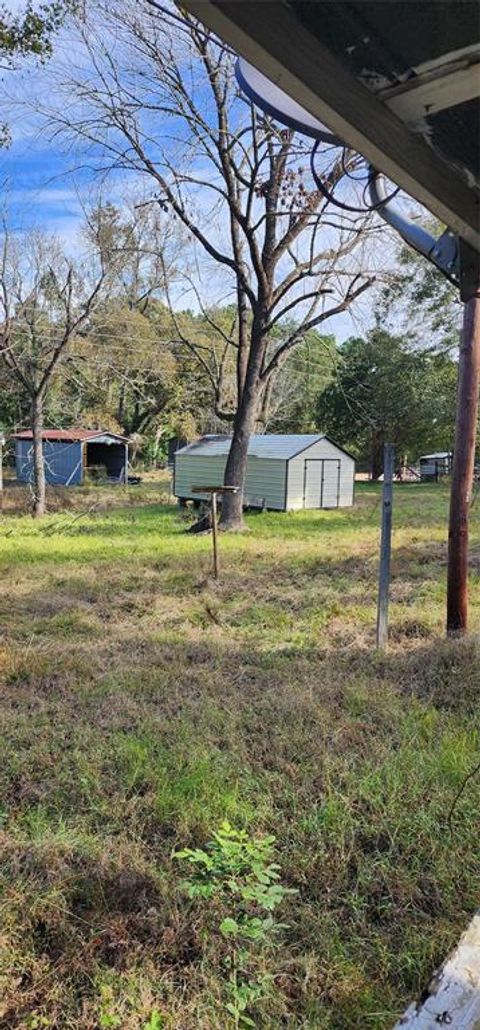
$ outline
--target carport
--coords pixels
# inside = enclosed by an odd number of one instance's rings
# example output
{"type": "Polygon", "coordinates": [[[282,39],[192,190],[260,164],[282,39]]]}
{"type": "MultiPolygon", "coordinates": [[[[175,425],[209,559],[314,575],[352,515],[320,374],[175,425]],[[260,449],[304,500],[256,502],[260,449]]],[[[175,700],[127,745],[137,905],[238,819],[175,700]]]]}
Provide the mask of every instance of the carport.
{"type": "MultiPolygon", "coordinates": [[[[45,463],[46,480],[50,485],[65,486],[82,485],[86,476],[120,483],[126,481],[128,474],[128,441],[122,436],[108,431],[77,429],[47,429],[42,434],[42,444],[45,463]]],[[[15,440],[16,475],[19,482],[28,483],[33,481],[33,436],[30,429],[12,435],[15,440]]]]}

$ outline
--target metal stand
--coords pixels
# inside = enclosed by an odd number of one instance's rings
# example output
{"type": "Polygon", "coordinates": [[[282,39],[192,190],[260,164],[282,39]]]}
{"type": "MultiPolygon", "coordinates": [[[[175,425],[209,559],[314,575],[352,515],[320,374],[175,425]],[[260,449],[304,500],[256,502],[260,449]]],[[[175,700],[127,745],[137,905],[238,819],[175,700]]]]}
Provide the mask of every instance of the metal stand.
{"type": "Polygon", "coordinates": [[[191,492],[195,494],[208,494],[211,496],[212,518],[213,567],[213,573],[215,581],[219,581],[219,561],[218,538],[217,511],[217,494],[236,493],[239,488],[232,486],[205,486],[192,486],[191,492]]]}
{"type": "Polygon", "coordinates": [[[380,556],[378,598],[376,638],[376,645],[378,649],[385,649],[388,637],[388,614],[391,549],[392,515],[394,456],[394,447],[390,444],[384,444],[384,474],[382,500],[382,518],[380,556]]]}
{"type": "Polygon", "coordinates": [[[3,508],[3,448],[5,443],[5,439],[4,435],[0,432],[0,510],[4,509],[3,508]]]}
{"type": "Polygon", "coordinates": [[[217,534],[218,530],[217,523],[217,494],[214,490],[211,495],[212,511],[212,531],[213,553],[213,561],[214,577],[217,581],[219,578],[219,566],[218,543],[217,534]]]}

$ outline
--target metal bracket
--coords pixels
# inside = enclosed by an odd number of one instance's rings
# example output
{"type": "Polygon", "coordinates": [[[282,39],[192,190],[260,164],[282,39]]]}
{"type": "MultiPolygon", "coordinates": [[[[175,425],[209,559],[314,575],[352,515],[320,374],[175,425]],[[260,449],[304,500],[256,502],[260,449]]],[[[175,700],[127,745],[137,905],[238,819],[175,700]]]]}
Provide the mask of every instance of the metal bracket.
{"type": "MultiPolygon", "coordinates": [[[[432,263],[448,278],[457,286],[461,286],[460,259],[460,247],[458,237],[449,230],[445,231],[440,237],[436,238],[421,227],[409,221],[389,202],[383,180],[383,176],[370,166],[369,175],[369,192],[374,207],[385,221],[400,234],[407,244],[427,258],[432,263]]],[[[471,253],[475,253],[470,247],[471,253]]]]}

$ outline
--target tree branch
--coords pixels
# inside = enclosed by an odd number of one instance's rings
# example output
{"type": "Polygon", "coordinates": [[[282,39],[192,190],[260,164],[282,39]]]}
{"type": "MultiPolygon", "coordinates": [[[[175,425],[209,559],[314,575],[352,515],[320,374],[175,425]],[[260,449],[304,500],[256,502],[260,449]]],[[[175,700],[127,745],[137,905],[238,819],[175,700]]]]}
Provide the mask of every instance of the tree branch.
{"type": "Polygon", "coordinates": [[[338,305],[328,309],[319,315],[302,324],[279,348],[275,353],[270,361],[262,372],[260,377],[262,381],[268,380],[273,371],[281,365],[291,349],[304,337],[306,333],[315,328],[328,319],[344,311],[364,292],[373,284],[374,279],[368,279],[356,289],[349,288],[345,297],[338,305]]]}

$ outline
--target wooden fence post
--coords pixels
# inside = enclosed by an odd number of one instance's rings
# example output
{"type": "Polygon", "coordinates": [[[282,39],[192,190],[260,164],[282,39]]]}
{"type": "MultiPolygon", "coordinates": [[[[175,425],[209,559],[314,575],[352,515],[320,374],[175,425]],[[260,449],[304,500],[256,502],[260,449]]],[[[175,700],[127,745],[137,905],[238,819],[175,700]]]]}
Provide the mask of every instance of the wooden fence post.
{"type": "Polygon", "coordinates": [[[390,575],[392,516],[393,486],[394,454],[393,445],[386,443],[384,447],[384,473],[382,497],[382,516],[378,596],[376,638],[376,645],[378,649],[384,649],[387,643],[388,635],[388,610],[390,575]]]}
{"type": "Polygon", "coordinates": [[[214,577],[218,582],[219,576],[219,561],[218,538],[217,511],[217,498],[218,494],[234,493],[238,491],[238,487],[215,485],[193,485],[190,491],[194,494],[209,494],[211,498],[212,530],[213,552],[213,567],[214,577]]]}

